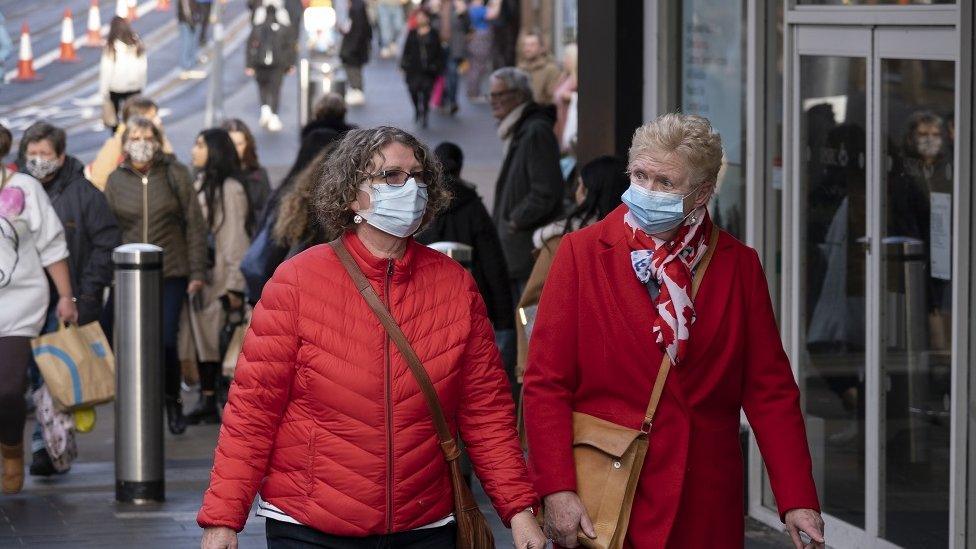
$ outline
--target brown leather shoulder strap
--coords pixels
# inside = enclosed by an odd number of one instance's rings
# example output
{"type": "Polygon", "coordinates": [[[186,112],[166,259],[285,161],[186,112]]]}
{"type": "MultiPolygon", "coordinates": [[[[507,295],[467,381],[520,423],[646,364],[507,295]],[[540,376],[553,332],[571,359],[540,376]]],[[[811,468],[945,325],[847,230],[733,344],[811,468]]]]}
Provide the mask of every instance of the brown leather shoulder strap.
{"type": "MultiPolygon", "coordinates": [[[[656,378],[651,397],[641,428],[641,432],[646,434],[650,431],[653,421],[667,377],[672,366],[671,358],[665,351],[662,363],[656,378]]],[[[709,265],[717,245],[718,238],[721,231],[716,225],[712,225],[712,229],[707,250],[696,270],[693,280],[691,297],[693,301],[697,294],[701,281],[709,265]]]]}
{"type": "Polygon", "coordinates": [[[369,282],[345,246],[340,238],[328,243],[336,253],[340,261],[354,282],[358,290],[400,351],[417,381],[424,396],[433,419],[439,443],[447,461],[453,461],[460,456],[456,441],[451,433],[433,385],[419,358],[413,350],[405,335],[373,289],[369,282]]]}

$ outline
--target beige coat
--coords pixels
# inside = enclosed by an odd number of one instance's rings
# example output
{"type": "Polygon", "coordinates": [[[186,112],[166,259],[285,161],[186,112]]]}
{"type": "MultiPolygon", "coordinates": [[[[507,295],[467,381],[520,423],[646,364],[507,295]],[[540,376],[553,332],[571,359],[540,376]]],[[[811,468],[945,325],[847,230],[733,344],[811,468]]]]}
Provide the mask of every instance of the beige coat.
{"type": "Polygon", "coordinates": [[[518,68],[527,73],[530,78],[534,101],[541,105],[550,105],[554,103],[554,93],[561,76],[561,71],[549,56],[542,56],[533,61],[524,61],[519,64],[518,68]]]}
{"type": "MultiPolygon", "coordinates": [[[[202,309],[196,312],[191,305],[183,308],[179,338],[180,360],[198,360],[202,362],[222,362],[219,350],[219,336],[225,321],[223,297],[230,292],[244,293],[245,282],[239,266],[250,244],[250,240],[245,227],[248,209],[248,200],[244,186],[235,179],[227,179],[223,189],[222,211],[217,212],[213,236],[214,248],[214,263],[207,276],[207,281],[202,294],[202,309]]],[[[205,219],[208,211],[203,194],[197,193],[205,219]]],[[[195,184],[198,192],[201,184],[199,178],[195,184]]]]}

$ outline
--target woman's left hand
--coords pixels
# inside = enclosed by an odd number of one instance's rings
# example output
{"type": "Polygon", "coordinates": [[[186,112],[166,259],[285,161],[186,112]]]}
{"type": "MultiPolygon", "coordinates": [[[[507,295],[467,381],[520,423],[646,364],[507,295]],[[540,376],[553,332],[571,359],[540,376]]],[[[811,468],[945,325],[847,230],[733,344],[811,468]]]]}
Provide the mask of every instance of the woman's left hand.
{"type": "Polygon", "coordinates": [[[79,316],[77,307],[72,297],[61,297],[57,304],[57,315],[59,320],[63,323],[68,323],[77,324],[79,316]]]}
{"type": "Polygon", "coordinates": [[[809,509],[792,509],[786,513],[785,518],[786,529],[793,542],[795,549],[819,549],[825,547],[824,530],[824,522],[819,512],[809,509]],[[801,537],[801,533],[806,534],[810,539],[811,543],[805,543],[801,537]]]}
{"type": "Polygon", "coordinates": [[[542,532],[535,518],[531,512],[527,510],[519,513],[512,518],[511,524],[514,541],[514,547],[517,549],[544,549],[548,541],[542,532]]]}

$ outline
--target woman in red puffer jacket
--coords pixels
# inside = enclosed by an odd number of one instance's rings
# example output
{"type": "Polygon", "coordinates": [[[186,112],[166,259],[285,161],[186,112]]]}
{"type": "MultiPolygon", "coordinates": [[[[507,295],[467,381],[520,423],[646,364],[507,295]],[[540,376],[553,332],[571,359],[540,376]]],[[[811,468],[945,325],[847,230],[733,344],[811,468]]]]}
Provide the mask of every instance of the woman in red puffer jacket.
{"type": "MultiPolygon", "coordinates": [[[[452,489],[447,468],[422,391],[405,361],[329,246],[316,246],[283,264],[265,287],[246,336],[223,419],[211,481],[198,517],[205,549],[236,547],[236,535],[244,526],[255,495],[260,492],[258,515],[266,517],[268,547],[361,547],[455,548],[452,489]]],[[[427,147],[400,129],[384,127],[350,132],[322,167],[315,202],[324,230],[342,234],[341,240],[404,332],[431,379],[452,431],[461,432],[474,468],[501,519],[512,526],[516,547],[542,549],[546,541],[531,515],[537,499],[528,479],[515,428],[513,402],[483,303],[473,278],[451,259],[414,242],[412,235],[450,201],[437,164],[427,147]]]]}

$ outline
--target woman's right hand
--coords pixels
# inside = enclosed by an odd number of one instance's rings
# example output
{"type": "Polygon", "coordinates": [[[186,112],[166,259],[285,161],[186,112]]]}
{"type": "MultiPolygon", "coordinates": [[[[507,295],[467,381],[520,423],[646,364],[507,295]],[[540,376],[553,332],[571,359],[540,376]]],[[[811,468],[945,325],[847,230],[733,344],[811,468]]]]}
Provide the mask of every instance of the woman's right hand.
{"type": "Polygon", "coordinates": [[[233,529],[225,527],[210,527],[204,529],[204,533],[201,542],[201,549],[238,549],[237,533],[233,529]]]}

